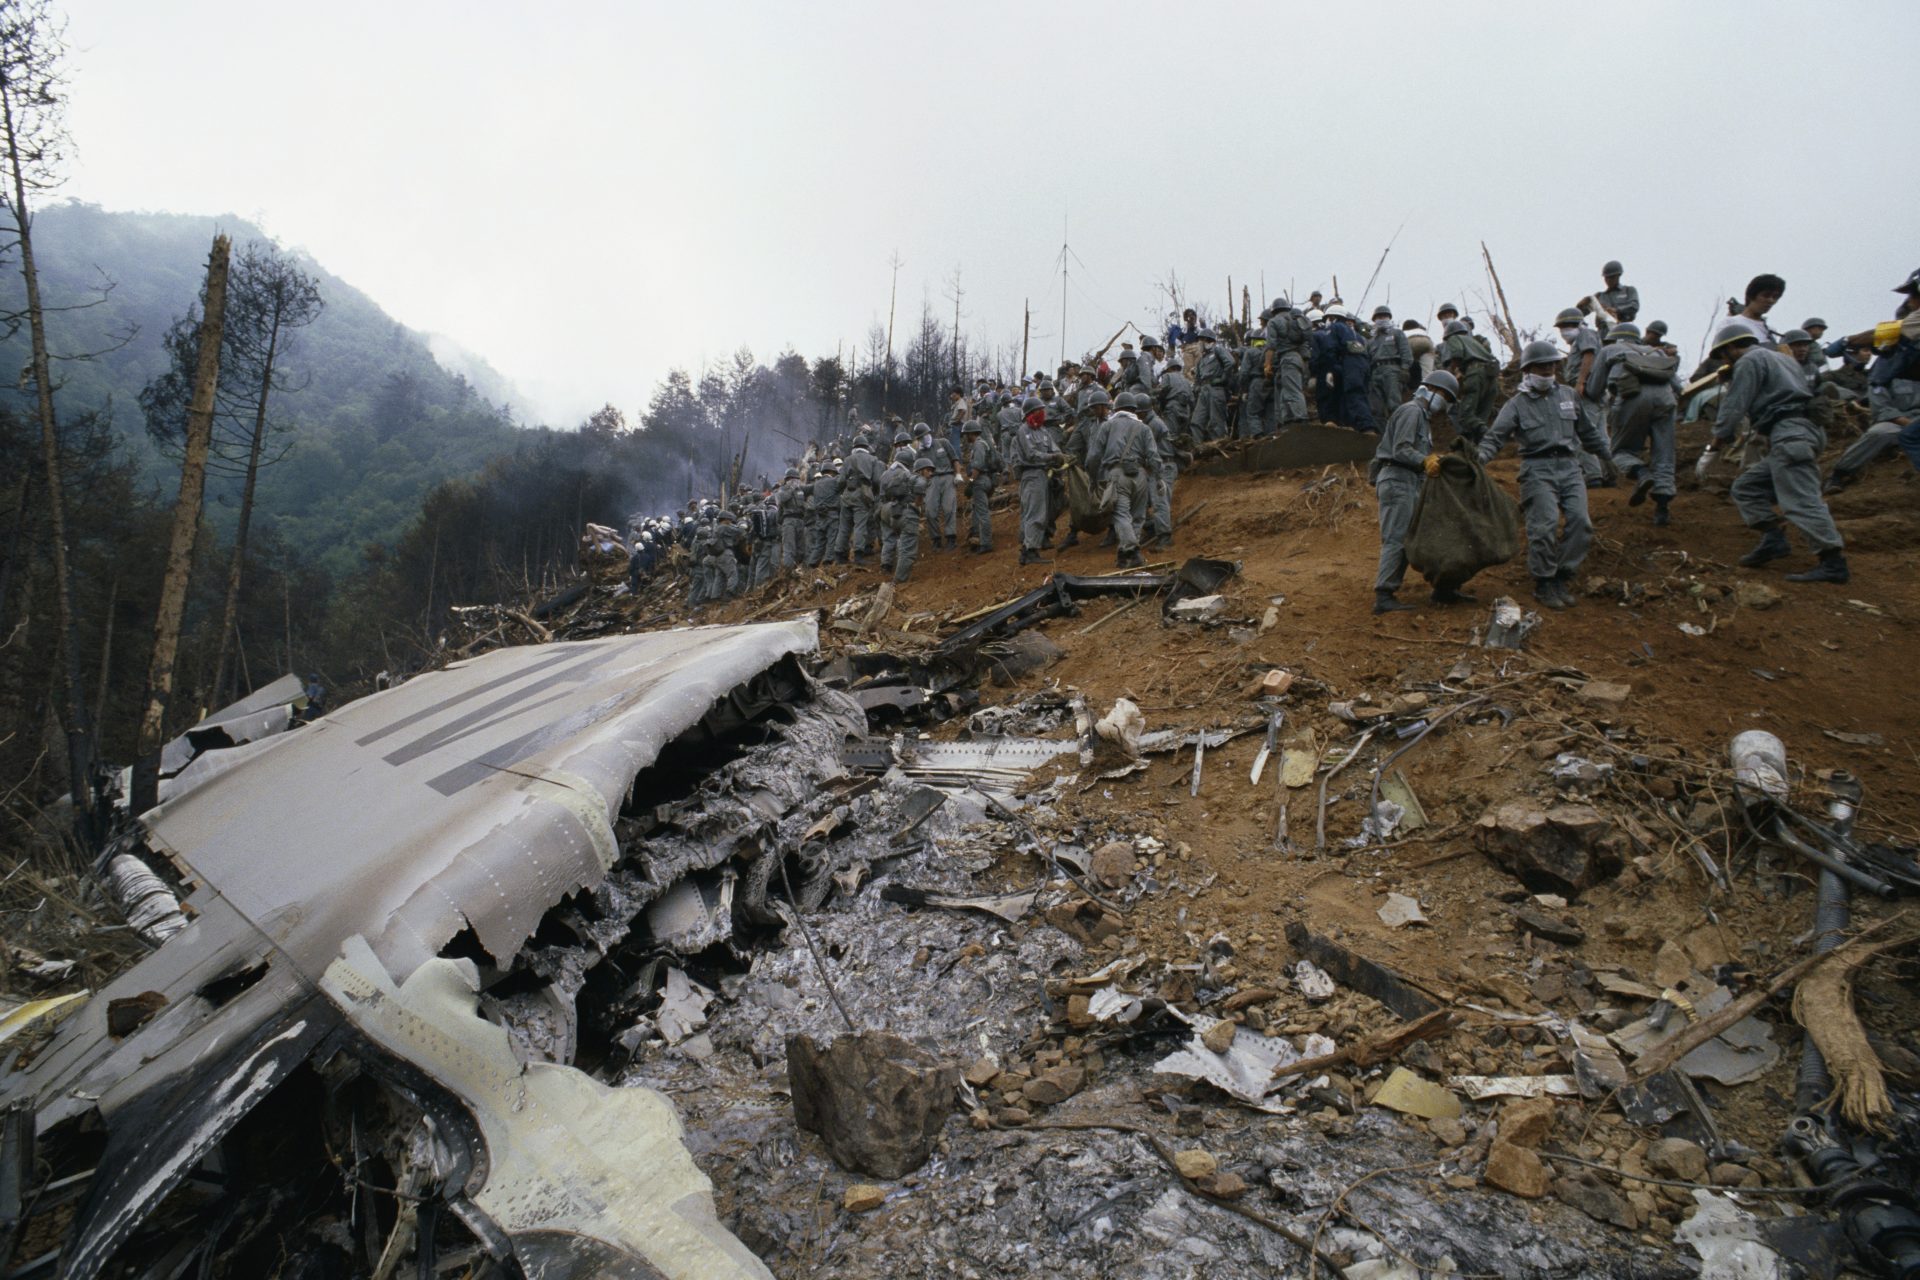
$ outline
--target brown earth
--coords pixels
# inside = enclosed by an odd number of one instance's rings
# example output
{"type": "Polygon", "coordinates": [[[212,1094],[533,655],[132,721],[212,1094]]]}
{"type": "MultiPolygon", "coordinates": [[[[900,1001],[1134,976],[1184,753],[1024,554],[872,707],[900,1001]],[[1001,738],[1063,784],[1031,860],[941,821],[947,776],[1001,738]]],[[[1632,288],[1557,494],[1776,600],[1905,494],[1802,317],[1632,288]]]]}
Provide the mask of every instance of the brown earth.
{"type": "MultiPolygon", "coordinates": [[[[1519,560],[1471,582],[1479,605],[1430,606],[1416,574],[1402,594],[1421,608],[1378,620],[1369,611],[1377,541],[1374,505],[1361,468],[1339,467],[1247,477],[1182,479],[1174,509],[1199,512],[1179,527],[1174,560],[1197,554],[1241,562],[1226,590],[1232,626],[1165,625],[1151,602],[1086,632],[1117,605],[1095,600],[1077,617],[1042,624],[1066,658],[1009,689],[983,688],[983,704],[1058,686],[1078,690],[1098,715],[1120,696],[1134,699],[1152,728],[1192,729],[1258,719],[1252,687],[1271,666],[1296,673],[1283,740],[1324,750],[1356,732],[1326,711],[1330,699],[1387,701],[1405,688],[1433,689],[1465,658],[1475,675],[1462,687],[1490,691],[1515,720],[1442,729],[1407,754],[1400,767],[1425,807],[1430,825],[1384,847],[1347,848],[1368,808],[1365,761],[1335,780],[1325,850],[1314,850],[1314,786],[1290,793],[1287,853],[1275,850],[1276,796],[1272,772],[1257,789],[1247,779],[1263,735],[1254,731],[1207,755],[1199,796],[1188,795],[1191,751],[1157,758],[1143,775],[1079,787],[1063,807],[1087,838],[1149,834],[1166,840],[1180,882],[1207,888],[1143,897],[1126,924],[1148,953],[1189,957],[1217,932],[1232,940],[1242,981],[1284,987],[1285,923],[1296,918],[1440,994],[1485,1005],[1572,1011],[1553,975],[1614,965],[1650,984],[1660,943],[1684,938],[1697,955],[1742,963],[1763,976],[1804,953],[1811,915],[1810,880],[1775,851],[1759,877],[1732,807],[1725,748],[1737,731],[1765,727],[1788,744],[1801,810],[1819,812],[1821,773],[1850,769],[1866,787],[1859,831],[1873,842],[1920,844],[1920,693],[1900,673],[1914,654],[1917,478],[1892,462],[1834,501],[1855,574],[1847,587],[1786,584],[1782,576],[1812,562],[1805,552],[1755,572],[1734,565],[1753,541],[1722,496],[1730,468],[1675,500],[1673,526],[1657,530],[1620,488],[1592,493],[1597,535],[1577,609],[1544,615],[1523,653],[1470,647],[1496,594],[1534,606],[1519,560]],[[1617,768],[1594,802],[1638,821],[1652,839],[1638,861],[1567,908],[1588,939],[1570,952],[1516,931],[1508,902],[1522,895],[1517,881],[1476,850],[1468,828],[1495,801],[1522,795],[1550,804],[1555,794],[1540,753],[1552,742],[1617,768]],[[1374,913],[1390,890],[1417,898],[1431,926],[1391,930],[1374,913]],[[1585,678],[1624,683],[1632,693],[1617,712],[1581,702],[1571,690],[1585,678]],[[1695,844],[1731,873],[1731,892],[1715,889],[1687,850],[1695,844]],[[1774,588],[1779,601],[1759,608],[1736,593],[1748,582],[1774,588]],[[1834,740],[1827,731],[1878,736],[1871,746],[1834,740]],[[1257,629],[1270,602],[1278,623],[1257,629]]],[[[1113,553],[1084,542],[1040,566],[1017,566],[1012,512],[997,513],[993,555],[928,552],[882,625],[933,636],[946,621],[1038,586],[1053,569],[1095,574],[1113,567],[1113,553]]],[[[1798,1040],[1781,1003],[1767,1014],[1786,1053],[1757,1087],[1710,1088],[1728,1134],[1769,1153],[1790,1106],[1798,1040]]],[[[836,569],[806,584],[704,611],[702,622],[780,616],[874,590],[878,571],[836,569]]],[[[1908,1042],[1915,1009],[1885,976],[1868,983],[1862,1006],[1871,1029],[1908,1042]]],[[[1453,1037],[1462,1069],[1538,1072],[1548,1064],[1486,1054],[1462,1032],[1453,1037]]],[[[1693,458],[1706,429],[1684,429],[1680,456],[1693,458]]],[[[1005,868],[1009,881],[1032,882],[1031,863],[1005,868]]],[[[1509,456],[1491,468],[1510,487],[1516,464],[1509,456]]],[[[849,639],[827,628],[825,646],[849,639]]]]}

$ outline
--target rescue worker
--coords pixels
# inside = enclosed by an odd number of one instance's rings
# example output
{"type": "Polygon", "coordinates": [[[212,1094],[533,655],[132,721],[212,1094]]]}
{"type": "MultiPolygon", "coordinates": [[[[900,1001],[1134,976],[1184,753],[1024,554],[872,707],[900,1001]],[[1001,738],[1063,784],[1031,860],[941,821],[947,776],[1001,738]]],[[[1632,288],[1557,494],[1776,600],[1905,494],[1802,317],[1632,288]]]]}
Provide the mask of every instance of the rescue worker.
{"type": "Polygon", "coordinates": [[[1336,422],[1359,432],[1378,432],[1380,423],[1372,411],[1369,396],[1371,369],[1367,346],[1357,331],[1357,318],[1343,306],[1337,305],[1330,310],[1328,330],[1330,334],[1337,401],[1336,422]]]}
{"type": "MultiPolygon", "coordinates": [[[[1396,598],[1408,567],[1405,542],[1425,478],[1439,471],[1439,456],[1433,451],[1432,418],[1445,415],[1457,397],[1459,381],[1443,370],[1427,375],[1411,399],[1393,409],[1368,470],[1379,508],[1380,550],[1375,582],[1373,611],[1374,615],[1413,608],[1396,598]]],[[[1472,597],[1450,587],[1445,592],[1437,585],[1432,593],[1436,604],[1472,601],[1472,597]]]]}
{"type": "Polygon", "coordinates": [[[958,464],[956,453],[943,436],[930,439],[923,447],[932,460],[935,470],[927,486],[923,503],[929,540],[935,549],[952,549],[956,547],[957,504],[956,479],[958,464]]]}
{"type": "Polygon", "coordinates": [[[1021,548],[1019,563],[1023,565],[1043,562],[1038,552],[1047,535],[1050,518],[1048,485],[1049,469],[1061,460],[1061,453],[1048,429],[1045,411],[1035,410],[1027,413],[1020,428],[1013,434],[1010,447],[1006,451],[1007,462],[1017,479],[1021,548]]]}
{"type": "Polygon", "coordinates": [[[1585,482],[1577,455],[1582,446],[1602,459],[1604,473],[1612,478],[1614,470],[1603,434],[1579,412],[1577,395],[1553,376],[1564,358],[1554,343],[1542,340],[1528,343],[1521,354],[1522,376],[1520,390],[1504,405],[1475,448],[1482,466],[1496,456],[1511,437],[1520,455],[1519,486],[1527,530],[1529,570],[1535,580],[1534,598],[1553,609],[1566,609],[1576,603],[1569,586],[1588,552],[1592,533],[1585,482]]]}
{"type": "Polygon", "coordinates": [[[893,435],[891,460],[879,476],[877,513],[881,544],[879,566],[882,571],[897,571],[897,551],[901,541],[902,527],[909,522],[915,525],[914,541],[917,550],[918,511],[914,506],[914,458],[911,437],[902,430],[893,435]]]}
{"type": "Polygon", "coordinates": [[[1178,472],[1178,462],[1173,430],[1163,415],[1153,409],[1151,399],[1147,398],[1136,411],[1146,418],[1159,458],[1158,470],[1149,477],[1150,532],[1148,544],[1155,549],[1164,549],[1172,546],[1173,521],[1171,505],[1178,472]]]}
{"type": "Polygon", "coordinates": [[[1160,461],[1151,430],[1137,414],[1142,402],[1135,392],[1122,392],[1117,407],[1109,402],[1104,392],[1094,391],[1090,406],[1094,418],[1105,425],[1100,458],[1101,472],[1113,495],[1112,532],[1117,549],[1116,564],[1120,568],[1137,567],[1145,562],[1139,551],[1140,534],[1149,518],[1149,476],[1158,473],[1160,461]]]}
{"type": "Polygon", "coordinates": [[[789,467],[785,473],[780,487],[773,496],[778,532],[778,546],[776,556],[776,570],[789,574],[800,566],[805,557],[806,543],[805,533],[807,493],[798,467],[789,467]]]}
{"type": "Polygon", "coordinates": [[[1312,333],[1311,325],[1285,295],[1271,301],[1265,330],[1266,348],[1266,372],[1272,383],[1273,422],[1280,428],[1309,420],[1306,392],[1309,349],[1312,333]]]}
{"type": "Polygon", "coordinates": [[[1618,260],[1611,260],[1603,265],[1602,274],[1605,288],[1591,297],[1600,314],[1597,318],[1600,331],[1604,334],[1612,325],[1635,321],[1640,307],[1639,296],[1636,287],[1621,285],[1623,266],[1618,260]]]}
{"type": "Polygon", "coordinates": [[[1635,482],[1628,505],[1641,506],[1650,494],[1655,502],[1654,526],[1670,524],[1669,504],[1675,495],[1675,438],[1678,396],[1678,359],[1657,347],[1641,343],[1637,324],[1622,321],[1611,328],[1605,345],[1589,376],[1597,387],[1604,387],[1613,398],[1609,422],[1613,466],[1635,482]]]}
{"type": "Polygon", "coordinates": [[[714,598],[713,589],[715,574],[709,563],[712,521],[698,518],[692,525],[686,542],[689,558],[689,582],[687,604],[689,610],[702,606],[714,598]]]}
{"type": "Polygon", "coordinates": [[[1761,541],[1738,563],[1755,568],[1792,553],[1781,518],[1797,527],[1819,557],[1815,568],[1787,576],[1788,581],[1844,584],[1851,579],[1841,536],[1822,496],[1817,457],[1826,443],[1825,432],[1806,416],[1811,395],[1793,358],[1760,344],[1748,326],[1728,322],[1717,332],[1711,353],[1726,360],[1731,370],[1713,430],[1716,445],[1731,441],[1742,423],[1750,420],[1753,436],[1765,441],[1765,453],[1734,480],[1730,495],[1744,523],[1761,533],[1761,541]]]}
{"type": "Polygon", "coordinates": [[[1175,435],[1190,436],[1195,399],[1193,383],[1186,376],[1179,361],[1171,361],[1160,371],[1154,394],[1155,403],[1160,407],[1175,435]]]}
{"type": "Polygon", "coordinates": [[[726,600],[738,595],[740,588],[740,578],[737,551],[740,544],[740,531],[737,524],[737,514],[728,506],[721,506],[710,529],[708,572],[712,600],[726,600]]]}
{"type": "MultiPolygon", "coordinates": [[[[1448,416],[1458,434],[1470,442],[1477,443],[1486,431],[1497,388],[1498,363],[1484,340],[1473,334],[1466,323],[1456,318],[1446,322],[1443,339],[1437,361],[1440,367],[1453,374],[1460,385],[1459,395],[1448,416]]],[[[1441,311],[1452,310],[1448,303],[1441,311]]]]}
{"type": "Polygon", "coordinates": [[[836,456],[822,465],[812,482],[808,508],[808,534],[807,563],[811,568],[835,557],[834,547],[839,536],[840,484],[839,475],[841,464],[836,456]]]}
{"type": "Polygon", "coordinates": [[[1824,348],[1823,336],[1828,327],[1827,322],[1818,317],[1809,317],[1800,325],[1800,330],[1805,333],[1809,346],[1805,356],[1799,360],[1811,390],[1817,390],[1820,376],[1825,366],[1827,358],[1824,348]]]}
{"type": "Polygon", "coordinates": [[[749,588],[756,588],[771,581],[779,565],[780,539],[781,535],[777,505],[770,490],[765,492],[749,506],[746,530],[750,541],[749,568],[746,584],[749,588]]]}
{"type": "Polygon", "coordinates": [[[898,585],[907,582],[918,559],[921,523],[924,511],[927,482],[935,476],[936,463],[931,451],[922,451],[913,456],[911,470],[903,493],[895,481],[893,498],[896,508],[895,518],[896,522],[893,581],[898,585]]]}
{"type": "Polygon", "coordinates": [[[856,439],[849,456],[841,486],[841,517],[847,538],[845,562],[854,565],[865,565],[874,541],[880,465],[864,433],[856,439]]]}
{"type": "MultiPolygon", "coordinates": [[[[1603,432],[1604,378],[1598,384],[1601,389],[1597,397],[1589,392],[1595,384],[1592,375],[1594,367],[1599,361],[1602,344],[1600,333],[1584,324],[1584,315],[1578,308],[1571,307],[1561,310],[1556,319],[1556,327],[1569,348],[1562,369],[1562,380],[1576,392],[1581,415],[1588,425],[1603,432]]],[[[1597,484],[1603,470],[1598,457],[1583,451],[1581,458],[1582,472],[1589,486],[1597,484]]]]}
{"type": "Polygon", "coordinates": [[[1224,438],[1227,430],[1228,400],[1234,382],[1234,367],[1229,354],[1212,329],[1200,329],[1199,336],[1201,354],[1194,371],[1196,394],[1190,434],[1198,441],[1212,441],[1224,438]]]}
{"type": "Polygon", "coordinates": [[[1837,492],[1856,480],[1871,463],[1898,448],[1905,450],[1903,435],[1910,440],[1920,419],[1920,343],[1901,334],[1897,323],[1920,307],[1920,268],[1897,291],[1907,295],[1896,312],[1896,324],[1884,326],[1884,335],[1874,331],[1842,337],[1828,347],[1826,352],[1840,356],[1842,365],[1826,377],[1835,388],[1865,395],[1873,425],[1839,457],[1824,492],[1837,492]]]}
{"type": "Polygon", "coordinates": [[[1384,423],[1405,400],[1405,378],[1414,358],[1407,331],[1394,325],[1391,310],[1386,304],[1375,307],[1371,317],[1373,332],[1368,341],[1368,351],[1372,362],[1367,387],[1369,404],[1376,422],[1384,423]]]}
{"type": "MultiPolygon", "coordinates": [[[[963,442],[974,546],[973,554],[985,554],[992,551],[991,500],[997,475],[1000,469],[995,447],[985,436],[982,424],[978,419],[970,419],[963,426],[963,442]]],[[[1038,405],[1038,398],[1029,398],[1028,403],[1038,405]]]]}
{"type": "Polygon", "coordinates": [[[1271,434],[1273,410],[1273,382],[1266,359],[1267,340],[1263,332],[1255,331],[1241,351],[1238,368],[1238,375],[1242,396],[1235,436],[1240,439],[1249,439],[1271,434]]]}

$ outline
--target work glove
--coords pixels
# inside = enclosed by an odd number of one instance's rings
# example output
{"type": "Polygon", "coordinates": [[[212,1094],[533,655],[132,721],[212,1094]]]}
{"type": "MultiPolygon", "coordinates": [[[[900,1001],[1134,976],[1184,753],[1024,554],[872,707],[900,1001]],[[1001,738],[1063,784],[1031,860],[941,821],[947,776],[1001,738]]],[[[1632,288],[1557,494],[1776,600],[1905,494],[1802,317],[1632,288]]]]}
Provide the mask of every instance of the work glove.
{"type": "Polygon", "coordinates": [[[1441,469],[1441,456],[1437,453],[1431,453],[1425,457],[1423,469],[1427,477],[1436,477],[1441,469]]]}

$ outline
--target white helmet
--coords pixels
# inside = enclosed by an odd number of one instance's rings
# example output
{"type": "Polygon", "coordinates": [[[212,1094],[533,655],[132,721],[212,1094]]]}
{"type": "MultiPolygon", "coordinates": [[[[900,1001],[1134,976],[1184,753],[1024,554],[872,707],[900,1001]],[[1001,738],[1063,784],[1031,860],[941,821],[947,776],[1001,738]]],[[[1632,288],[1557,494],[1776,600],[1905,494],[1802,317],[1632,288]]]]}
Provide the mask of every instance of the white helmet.
{"type": "Polygon", "coordinates": [[[1310,309],[1306,312],[1306,316],[1309,321],[1316,324],[1322,321],[1326,318],[1326,314],[1322,311],[1318,309],[1310,309]]]}

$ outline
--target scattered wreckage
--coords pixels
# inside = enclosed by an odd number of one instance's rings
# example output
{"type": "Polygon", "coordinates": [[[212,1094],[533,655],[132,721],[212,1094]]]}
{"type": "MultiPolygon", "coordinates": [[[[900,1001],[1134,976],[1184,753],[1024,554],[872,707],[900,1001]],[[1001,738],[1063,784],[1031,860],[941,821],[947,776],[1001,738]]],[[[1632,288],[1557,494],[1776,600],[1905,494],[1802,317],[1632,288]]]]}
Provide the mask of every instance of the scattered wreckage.
{"type": "MultiPolygon", "coordinates": [[[[186,890],[179,904],[129,844],[109,864],[159,949],[91,999],[28,1012],[7,1039],[0,1209],[12,1276],[740,1276],[1004,1271],[1167,1280],[1191,1273],[1691,1275],[1649,1238],[1588,1234],[1579,1222],[1643,1227],[1660,1178],[1692,1184],[1751,1155],[1718,1134],[1705,1088],[1753,1079],[1781,1059],[1747,974],[1687,953],[1653,982],[1596,965],[1589,980],[1623,1007],[1568,1016],[1423,983],[1301,919],[1277,924],[1294,962],[1263,986],[1220,935],[1189,957],[1148,955],[1128,930],[1143,895],[1201,893],[1212,883],[1164,840],[1068,817],[1071,797],[1177,754],[1181,790],[1274,789],[1279,854],[1362,858],[1428,821],[1398,763],[1442,730],[1513,723],[1509,676],[1471,669],[1384,700],[1330,699],[1347,739],[1305,750],[1282,733],[1323,686],[1279,669],[1258,673],[1246,713],[1198,730],[1153,730],[1125,699],[1103,714],[1057,686],[1008,705],[981,706],[978,683],[1021,656],[1031,625],[1093,595],[1215,597],[1233,566],[1194,560],[1179,571],[1052,581],[930,645],[816,660],[812,621],[646,633],[484,652],[287,733],[214,752],[144,820],[147,845],[186,890]],[[1578,1105],[1668,1133],[1622,1163],[1620,1191],[1547,1141],[1556,1107],[1578,1105]],[[817,1201],[828,1169],[794,1144],[797,1126],[862,1181],[834,1191],[844,1213],[893,1212],[923,1229],[861,1237],[792,1210],[817,1201]],[[1522,1073],[1486,1053],[1431,1048],[1470,1021],[1482,1037],[1558,1050],[1522,1073]],[[1265,735],[1250,780],[1204,773],[1209,754],[1240,735],[1265,735]],[[1319,796],[1312,853],[1288,834],[1286,795],[1319,796]],[[1328,841],[1331,803],[1365,811],[1357,836],[1328,841]],[[1280,1025],[1286,1008],[1336,1010],[1327,1032],[1280,1025]],[[1572,1208],[1543,1233],[1528,1208],[1548,1191],[1572,1208]],[[917,729],[965,719],[961,738],[934,740],[917,729]],[[1389,1168],[1432,1169],[1434,1180],[1373,1178],[1389,1168]],[[735,1193],[723,1227],[710,1177],[735,1193]]],[[[1560,800],[1494,805],[1463,837],[1525,884],[1512,916],[1526,947],[1579,945],[1567,903],[1651,847],[1630,821],[1585,802],[1638,759],[1624,748],[1538,757],[1560,800]]],[[[1859,1255],[1901,1265],[1917,1239],[1901,1156],[1909,1112],[1859,1086],[1853,1057],[1829,1067],[1810,1036],[1802,1119],[1790,1137],[1859,1255]],[[1850,1081],[1884,1137],[1813,1105],[1850,1081]]],[[[1736,752],[1754,827],[1822,872],[1823,937],[1841,942],[1831,886],[1905,885],[1912,863],[1849,835],[1857,791],[1817,820],[1786,809],[1784,749],[1736,752]]],[[[1699,1208],[1675,1236],[1708,1261],[1771,1276],[1836,1246],[1808,1214],[1761,1220],[1738,1184],[1690,1191],[1699,1208]]],[[[1530,672],[1590,706],[1616,697],[1575,672],[1530,672]]],[[[1426,924],[1419,900],[1389,894],[1379,918],[1394,929],[1426,924]]]]}

